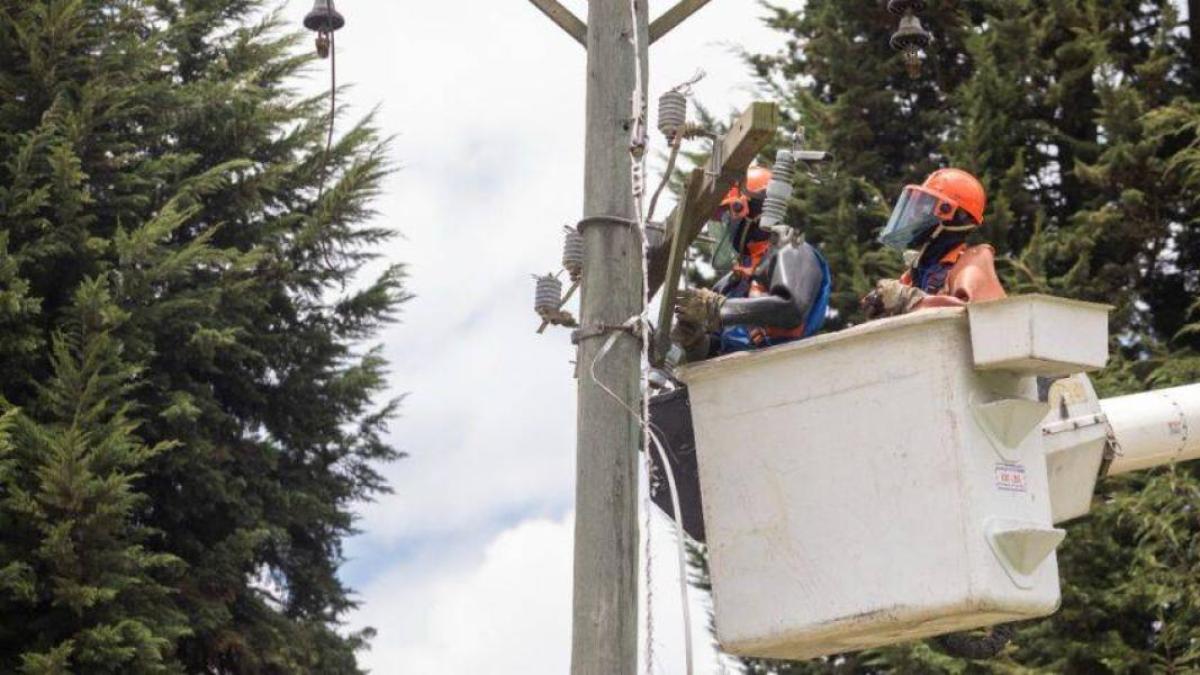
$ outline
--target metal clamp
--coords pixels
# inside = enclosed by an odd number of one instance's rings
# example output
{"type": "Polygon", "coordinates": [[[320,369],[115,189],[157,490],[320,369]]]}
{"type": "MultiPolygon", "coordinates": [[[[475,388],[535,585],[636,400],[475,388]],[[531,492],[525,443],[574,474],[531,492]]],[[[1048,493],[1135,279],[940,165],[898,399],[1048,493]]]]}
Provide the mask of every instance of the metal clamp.
{"type": "Polygon", "coordinates": [[[592,324],[583,326],[573,331],[571,335],[572,344],[578,345],[587,340],[606,336],[614,332],[624,332],[636,338],[641,338],[641,321],[636,321],[618,325],[610,324],[592,324]]]}
{"type": "MultiPolygon", "coordinates": [[[[726,178],[723,174],[723,169],[725,161],[724,152],[724,146],[725,136],[720,134],[712,136],[712,150],[708,166],[706,168],[706,174],[713,178],[726,178]]],[[[735,175],[734,182],[740,180],[741,176],[735,175]]]]}
{"type": "Polygon", "coordinates": [[[606,215],[589,216],[580,220],[577,226],[577,230],[582,233],[587,227],[596,225],[607,226],[620,226],[635,229],[638,225],[636,220],[631,219],[618,216],[606,215]]]}
{"type": "Polygon", "coordinates": [[[1047,424],[1043,428],[1043,435],[1053,435],[1061,433],[1076,431],[1085,428],[1108,423],[1107,417],[1102,413],[1095,413],[1078,417],[1066,419],[1059,421],[1047,424]]]}

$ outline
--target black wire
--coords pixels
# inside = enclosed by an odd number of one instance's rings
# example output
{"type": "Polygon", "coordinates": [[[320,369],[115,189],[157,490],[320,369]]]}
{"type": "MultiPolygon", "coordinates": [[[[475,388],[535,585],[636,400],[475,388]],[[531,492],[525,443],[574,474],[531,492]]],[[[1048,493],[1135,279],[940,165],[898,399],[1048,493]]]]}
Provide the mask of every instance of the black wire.
{"type": "Polygon", "coordinates": [[[336,51],[336,33],[331,30],[329,35],[330,45],[331,66],[330,71],[331,75],[330,104],[329,126],[326,146],[325,151],[327,161],[332,148],[335,126],[337,99],[337,74],[336,51]]]}
{"type": "MultiPolygon", "coordinates": [[[[336,35],[335,28],[333,22],[334,3],[330,0],[329,6],[330,10],[326,25],[329,42],[330,62],[330,108],[328,124],[328,132],[319,173],[319,187],[316,208],[320,208],[320,204],[323,200],[329,177],[329,162],[334,137],[337,101],[336,35]]],[[[329,258],[329,251],[321,248],[318,244],[318,249],[330,270],[336,269],[329,258]]],[[[343,279],[343,288],[346,283],[343,279]]]]}
{"type": "Polygon", "coordinates": [[[327,18],[327,35],[329,40],[330,60],[330,107],[327,138],[320,169],[320,179],[318,201],[322,201],[328,178],[328,166],[334,137],[337,99],[336,33],[333,24],[334,3],[330,0],[330,14],[327,18]]]}

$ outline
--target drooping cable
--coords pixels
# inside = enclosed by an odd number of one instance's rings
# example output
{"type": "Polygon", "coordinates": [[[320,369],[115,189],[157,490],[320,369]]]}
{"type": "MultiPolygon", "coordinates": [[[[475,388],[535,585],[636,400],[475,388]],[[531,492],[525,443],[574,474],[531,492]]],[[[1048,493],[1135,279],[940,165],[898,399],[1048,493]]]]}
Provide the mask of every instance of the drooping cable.
{"type": "Polygon", "coordinates": [[[671,142],[671,150],[666,168],[663,177],[651,199],[648,211],[645,220],[648,222],[652,222],[659,198],[669,182],[679,154],[683,139],[683,131],[678,131],[671,142]]]}
{"type": "MultiPolygon", "coordinates": [[[[318,198],[318,203],[322,200],[328,179],[328,167],[334,138],[337,103],[337,63],[336,32],[333,28],[331,18],[327,34],[329,42],[330,62],[330,107],[327,136],[321,166],[319,173],[320,179],[318,198]]],[[[331,13],[335,11],[334,2],[330,0],[329,5],[331,13]]]]}
{"type": "MultiPolygon", "coordinates": [[[[640,266],[642,274],[642,297],[640,317],[642,350],[640,357],[641,414],[638,418],[642,429],[647,471],[647,496],[649,492],[650,471],[652,466],[650,448],[653,444],[662,459],[676,515],[681,513],[673,473],[657,438],[649,425],[649,363],[650,351],[649,290],[647,216],[644,208],[647,131],[647,107],[642,56],[644,37],[640,28],[638,3],[646,0],[630,0],[632,45],[634,57],[635,85],[632,114],[633,120],[630,148],[631,162],[631,187],[641,247],[640,266]]],[[[680,585],[687,675],[692,675],[693,669],[690,612],[688,597],[686,558],[682,528],[676,523],[676,537],[679,559],[680,585]]],[[[653,672],[653,646],[647,642],[647,675],[653,672]]],[[[651,557],[647,555],[647,578],[650,576],[651,557]]],[[[653,615],[648,607],[647,624],[653,624],[653,615]]],[[[648,630],[648,637],[652,635],[652,630],[648,630]]]]}
{"type": "MultiPolygon", "coordinates": [[[[663,466],[673,510],[677,517],[683,517],[676,480],[665,450],[666,444],[658,435],[649,421],[648,399],[643,390],[642,413],[630,406],[598,377],[595,371],[596,366],[608,353],[615,344],[621,332],[612,332],[589,366],[589,375],[592,381],[611,398],[618,402],[640,424],[646,449],[647,479],[649,483],[652,461],[648,452],[653,448],[663,466]]],[[[686,554],[682,529],[676,521],[672,521],[676,532],[677,550],[677,560],[679,567],[681,592],[683,601],[682,609],[685,634],[685,652],[688,675],[692,675],[693,669],[690,611],[688,600],[686,554]]],[[[647,606],[648,635],[646,669],[648,675],[653,672],[649,638],[654,633],[650,628],[652,616],[647,606]]],[[[638,317],[633,317],[621,328],[633,330],[640,322],[638,317]]],[[[643,507],[649,509],[649,485],[643,507]]],[[[648,353],[648,346],[642,358],[648,353]]],[[[647,561],[648,570],[650,560],[648,556],[647,561]]],[[[644,367],[643,374],[648,369],[644,367]]]]}

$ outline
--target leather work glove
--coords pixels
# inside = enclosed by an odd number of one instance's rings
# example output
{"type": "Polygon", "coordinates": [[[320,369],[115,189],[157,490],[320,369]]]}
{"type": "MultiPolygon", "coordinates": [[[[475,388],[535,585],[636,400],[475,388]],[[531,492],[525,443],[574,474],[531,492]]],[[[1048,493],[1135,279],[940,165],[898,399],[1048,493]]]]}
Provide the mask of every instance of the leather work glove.
{"type": "Polygon", "coordinates": [[[905,285],[894,279],[879,280],[874,290],[863,299],[861,305],[868,319],[896,316],[908,313],[914,310],[927,294],[917,288],[905,285]]]}
{"type": "Polygon", "coordinates": [[[684,352],[688,362],[693,362],[705,359],[708,355],[709,347],[709,333],[697,323],[680,319],[675,322],[671,332],[671,340],[680,346],[684,352]]]}
{"type": "Polygon", "coordinates": [[[685,289],[680,291],[675,304],[675,313],[679,322],[695,324],[706,332],[715,332],[721,329],[720,312],[726,298],[719,293],[706,289],[685,289]]]}

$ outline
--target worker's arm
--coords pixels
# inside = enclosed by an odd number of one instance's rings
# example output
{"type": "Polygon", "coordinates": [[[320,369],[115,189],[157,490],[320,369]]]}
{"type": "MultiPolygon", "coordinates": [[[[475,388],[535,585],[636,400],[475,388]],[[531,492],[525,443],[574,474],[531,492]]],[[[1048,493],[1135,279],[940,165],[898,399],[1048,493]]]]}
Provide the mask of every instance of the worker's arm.
{"type": "Polygon", "coordinates": [[[817,253],[809,244],[803,243],[797,246],[789,245],[772,252],[761,268],[755,280],[767,289],[767,295],[757,297],[725,300],[720,311],[720,321],[723,326],[748,325],[774,328],[791,329],[803,325],[824,282],[824,272],[817,253]]]}

